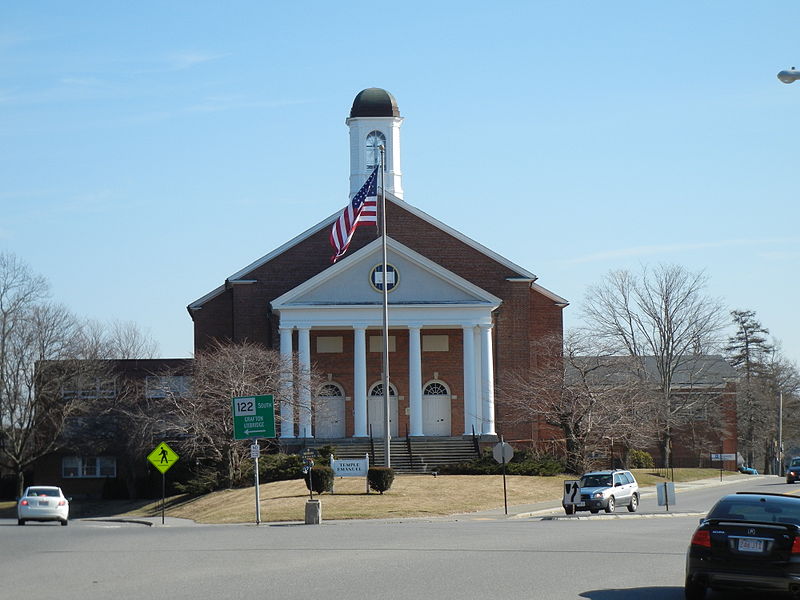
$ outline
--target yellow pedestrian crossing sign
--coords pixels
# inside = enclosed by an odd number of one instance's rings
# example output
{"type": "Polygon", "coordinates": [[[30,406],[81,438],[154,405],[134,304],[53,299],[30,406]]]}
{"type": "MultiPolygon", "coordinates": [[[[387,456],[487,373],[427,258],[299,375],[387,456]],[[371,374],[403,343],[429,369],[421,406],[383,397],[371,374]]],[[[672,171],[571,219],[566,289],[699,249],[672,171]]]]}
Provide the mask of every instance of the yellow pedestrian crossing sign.
{"type": "Polygon", "coordinates": [[[163,474],[178,460],[178,456],[165,442],[161,442],[147,457],[148,461],[163,474]]]}

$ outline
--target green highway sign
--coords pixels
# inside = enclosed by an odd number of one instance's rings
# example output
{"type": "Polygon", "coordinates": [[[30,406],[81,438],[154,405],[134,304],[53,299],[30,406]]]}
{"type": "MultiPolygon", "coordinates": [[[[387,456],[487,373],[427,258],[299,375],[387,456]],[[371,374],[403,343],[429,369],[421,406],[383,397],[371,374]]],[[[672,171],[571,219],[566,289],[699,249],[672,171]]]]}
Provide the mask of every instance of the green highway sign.
{"type": "Polygon", "coordinates": [[[262,395],[260,396],[238,397],[232,399],[232,406],[234,426],[234,440],[258,438],[276,438],[275,429],[274,402],[272,395],[262,395]]]}

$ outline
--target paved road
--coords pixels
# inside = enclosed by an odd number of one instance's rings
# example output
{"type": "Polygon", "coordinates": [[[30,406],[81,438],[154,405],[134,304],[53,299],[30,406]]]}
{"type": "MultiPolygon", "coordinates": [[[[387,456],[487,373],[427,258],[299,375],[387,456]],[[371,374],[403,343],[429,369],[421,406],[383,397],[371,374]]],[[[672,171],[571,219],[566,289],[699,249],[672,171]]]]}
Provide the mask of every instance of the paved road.
{"type": "MultiPolygon", "coordinates": [[[[489,513],[451,518],[355,522],[325,522],[321,525],[233,525],[203,526],[168,520],[167,525],[150,527],[129,523],[74,521],[68,527],[33,523],[20,528],[11,520],[0,521],[0,596],[18,590],[14,596],[31,600],[182,599],[227,598],[336,599],[415,598],[462,599],[477,598],[507,599],[677,600],[682,598],[683,564],[687,542],[697,522],[697,516],[654,517],[644,502],[641,516],[620,512],[618,519],[595,515],[585,518],[545,519],[520,512],[515,519],[489,513]]],[[[717,497],[733,489],[788,489],[775,477],[745,479],[739,483],[681,491],[678,505],[706,510],[717,497]]]]}

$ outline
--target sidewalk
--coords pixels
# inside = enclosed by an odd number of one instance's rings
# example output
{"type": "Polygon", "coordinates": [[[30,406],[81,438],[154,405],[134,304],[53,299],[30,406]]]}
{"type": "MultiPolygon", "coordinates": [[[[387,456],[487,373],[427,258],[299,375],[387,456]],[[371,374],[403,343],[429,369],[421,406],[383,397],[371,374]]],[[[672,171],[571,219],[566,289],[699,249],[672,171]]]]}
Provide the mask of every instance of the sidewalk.
{"type": "MultiPolygon", "coordinates": [[[[509,506],[507,516],[503,507],[472,513],[467,513],[459,516],[474,518],[500,518],[510,519],[543,516],[555,514],[565,517],[560,499],[555,499],[532,504],[509,506]]],[[[743,481],[750,481],[768,478],[774,476],[756,475],[730,475],[724,477],[722,481],[717,477],[686,482],[675,483],[675,494],[688,490],[733,484],[743,481]]],[[[640,498],[653,497],[657,495],[656,486],[640,487],[640,498]]]]}
{"type": "Polygon", "coordinates": [[[163,525],[161,516],[153,517],[133,517],[120,516],[116,517],[101,517],[83,518],[82,521],[92,522],[121,523],[163,527],[184,527],[201,525],[191,520],[172,517],[165,517],[163,525]]]}

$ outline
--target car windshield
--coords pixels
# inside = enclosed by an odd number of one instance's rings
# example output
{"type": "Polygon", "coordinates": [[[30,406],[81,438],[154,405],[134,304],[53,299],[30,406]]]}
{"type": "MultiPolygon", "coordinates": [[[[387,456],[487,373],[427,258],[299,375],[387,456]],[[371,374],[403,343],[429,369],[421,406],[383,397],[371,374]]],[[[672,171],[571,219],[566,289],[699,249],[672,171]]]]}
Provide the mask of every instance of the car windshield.
{"type": "Polygon", "coordinates": [[[580,487],[610,487],[612,483],[611,475],[605,474],[599,474],[595,475],[585,475],[580,481],[580,487]]]}
{"type": "Polygon", "coordinates": [[[60,495],[59,490],[54,488],[30,488],[28,492],[28,496],[42,496],[59,497],[60,495]]]}
{"type": "Polygon", "coordinates": [[[766,522],[775,522],[800,524],[800,501],[785,502],[781,501],[755,501],[751,499],[747,501],[739,501],[735,500],[722,500],[709,513],[708,518],[766,522]]]}
{"type": "Polygon", "coordinates": [[[790,466],[794,467],[796,466],[800,466],[800,458],[796,458],[791,460],[790,466]]]}

